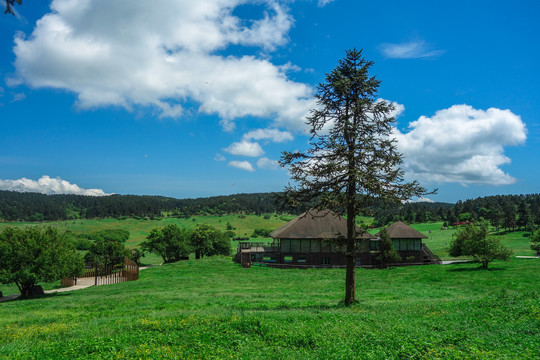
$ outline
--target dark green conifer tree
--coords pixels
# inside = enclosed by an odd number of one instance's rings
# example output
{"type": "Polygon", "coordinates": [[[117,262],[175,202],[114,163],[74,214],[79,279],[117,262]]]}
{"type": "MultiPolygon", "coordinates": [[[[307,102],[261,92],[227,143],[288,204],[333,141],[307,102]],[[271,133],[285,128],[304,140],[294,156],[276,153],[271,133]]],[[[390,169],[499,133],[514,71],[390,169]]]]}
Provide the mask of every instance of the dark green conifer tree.
{"type": "Polygon", "coordinates": [[[339,214],[347,216],[346,250],[347,263],[345,295],[345,304],[348,305],[356,301],[355,292],[356,240],[355,219],[357,215],[377,198],[387,201],[398,202],[412,197],[425,195],[427,191],[416,182],[405,182],[401,168],[402,156],[397,150],[395,139],[391,138],[392,126],[395,119],[391,114],[395,107],[390,103],[379,99],[377,95],[380,81],[369,75],[369,70],[373,63],[362,56],[362,50],[348,50],[336,68],[326,75],[325,82],[318,85],[316,97],[318,105],[311,113],[307,120],[312,136],[309,149],[305,152],[284,152],[280,162],[281,166],[288,167],[295,185],[286,187],[286,197],[291,205],[313,204],[316,209],[330,209],[339,214]]]}

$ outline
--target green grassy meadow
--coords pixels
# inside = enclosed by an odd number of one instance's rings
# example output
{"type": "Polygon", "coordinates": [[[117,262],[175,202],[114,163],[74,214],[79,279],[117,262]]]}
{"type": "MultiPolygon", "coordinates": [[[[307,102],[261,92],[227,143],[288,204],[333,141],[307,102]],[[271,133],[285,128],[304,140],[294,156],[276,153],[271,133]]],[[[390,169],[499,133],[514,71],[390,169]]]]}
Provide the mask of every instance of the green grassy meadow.
{"type": "MultiPolygon", "coordinates": [[[[253,231],[257,228],[275,230],[295,217],[291,215],[272,215],[267,220],[263,216],[249,215],[242,217],[235,215],[224,215],[222,216],[195,216],[187,219],[169,218],[164,218],[160,220],[139,220],[130,218],[124,220],[110,219],[88,220],[84,219],[64,221],[35,223],[21,222],[0,222],[0,231],[7,226],[17,226],[15,227],[53,225],[61,231],[70,230],[77,233],[91,233],[106,229],[124,229],[130,231],[130,237],[126,243],[129,248],[135,247],[144,240],[152,228],[164,226],[170,224],[176,224],[182,227],[191,228],[203,223],[211,225],[221,230],[226,230],[227,224],[233,226],[235,235],[241,237],[249,237],[251,241],[271,241],[271,238],[252,238],[253,231]]],[[[428,236],[424,241],[433,252],[444,259],[451,259],[448,255],[448,249],[452,236],[457,230],[453,228],[446,230],[441,230],[443,222],[433,222],[421,224],[413,224],[412,227],[428,236]]],[[[503,244],[513,250],[516,255],[535,255],[529,246],[529,232],[521,231],[506,233],[501,233],[503,244]]],[[[148,264],[160,264],[161,258],[150,255],[143,261],[148,264]]],[[[356,220],[370,225],[372,218],[360,217],[356,220]]],[[[370,232],[374,234],[381,229],[371,229],[370,232]]],[[[236,249],[237,242],[233,241],[232,248],[236,249]]]]}
{"type": "MultiPolygon", "coordinates": [[[[148,220],[126,219],[122,220],[108,219],[88,220],[84,219],[64,221],[35,223],[23,222],[0,222],[0,231],[7,226],[23,227],[30,226],[44,226],[51,225],[57,227],[61,232],[69,230],[78,233],[91,233],[106,229],[124,229],[130,231],[130,237],[126,243],[127,247],[131,248],[135,247],[144,240],[152,228],[164,226],[170,224],[177,224],[182,227],[193,228],[198,224],[205,223],[225,231],[228,223],[232,225],[236,236],[249,237],[251,241],[260,241],[267,242],[272,240],[271,238],[251,237],[255,228],[263,228],[273,230],[278,228],[295,217],[291,215],[273,215],[266,219],[262,216],[250,215],[243,216],[233,215],[224,215],[222,216],[195,216],[187,219],[169,218],[164,218],[160,220],[148,220]]],[[[424,241],[432,251],[444,260],[453,259],[447,253],[452,236],[458,229],[441,230],[442,221],[422,224],[413,224],[412,227],[428,236],[424,241]]],[[[517,231],[508,233],[502,233],[503,244],[513,250],[515,255],[535,255],[529,245],[529,233],[524,231],[517,231]]],[[[147,254],[142,261],[146,265],[158,265],[163,261],[159,256],[152,254],[147,254]]],[[[5,295],[18,293],[16,286],[0,285],[0,290],[5,295]]],[[[45,290],[61,287],[59,281],[54,283],[41,284],[45,290]]],[[[370,224],[372,219],[365,217],[359,217],[356,221],[370,224]]],[[[237,241],[232,241],[232,249],[235,253],[237,246],[237,241]]],[[[377,233],[380,229],[370,229],[371,234],[377,233]]]]}
{"type": "MultiPolygon", "coordinates": [[[[480,270],[477,264],[464,264],[399,267],[394,269],[357,269],[357,296],[359,303],[347,308],[342,305],[345,273],[343,269],[275,269],[264,267],[242,268],[226,256],[168,264],[143,270],[138,281],[48,295],[43,298],[0,302],[0,359],[120,359],[129,358],[152,359],[236,359],[540,359],[540,259],[513,259],[509,262],[494,261],[488,270],[480,270]]],[[[49,223],[61,230],[85,233],[108,229],[130,230],[129,247],[137,246],[154,227],[175,223],[188,229],[204,222],[222,230],[231,223],[237,236],[250,237],[255,228],[275,229],[294,217],[229,215],[155,220],[77,220],[49,223]]],[[[412,225],[427,236],[425,243],[443,259],[448,258],[448,246],[455,229],[441,230],[442,222],[412,225]]],[[[519,255],[533,255],[526,232],[503,234],[503,243],[519,255]]],[[[1,285],[4,295],[18,293],[17,287],[1,285]]],[[[145,263],[160,264],[161,258],[151,255],[144,259],[145,263]]],[[[0,227],[34,225],[27,223],[0,223],[0,227]]],[[[42,284],[46,290],[59,287],[59,283],[42,284]]],[[[259,237],[251,241],[269,241],[259,237]]]]}
{"type": "MultiPolygon", "coordinates": [[[[63,221],[34,223],[28,222],[0,222],[0,231],[7,226],[23,227],[30,226],[44,226],[51,225],[57,228],[61,232],[69,230],[76,233],[91,233],[109,229],[124,229],[130,231],[130,236],[126,243],[127,248],[131,248],[135,247],[143,241],[153,228],[158,227],[162,227],[171,224],[176,224],[184,228],[193,228],[199,224],[208,224],[220,230],[226,230],[227,224],[231,224],[234,228],[233,232],[239,237],[250,237],[250,241],[271,241],[271,238],[251,238],[251,236],[256,228],[261,228],[275,230],[295,217],[291,215],[273,215],[267,220],[263,216],[249,215],[244,216],[232,215],[225,215],[221,216],[194,216],[187,219],[183,218],[164,218],[160,220],[139,220],[131,218],[122,220],[112,219],[103,219],[91,220],[83,219],[63,221]]],[[[148,254],[142,261],[146,264],[160,264],[163,260],[156,255],[148,254]]],[[[237,241],[232,241],[232,247],[235,252],[237,245],[237,241]]]]}
{"type": "Polygon", "coordinates": [[[509,262],[493,262],[488,270],[478,270],[477,264],[415,266],[390,269],[357,269],[357,296],[359,303],[347,308],[343,306],[344,269],[283,270],[263,267],[242,268],[225,256],[169,264],[144,270],[138,281],[90,288],[33,299],[0,303],[0,358],[13,359],[182,359],[322,359],[540,359],[540,259],[514,259],[509,262]]]}

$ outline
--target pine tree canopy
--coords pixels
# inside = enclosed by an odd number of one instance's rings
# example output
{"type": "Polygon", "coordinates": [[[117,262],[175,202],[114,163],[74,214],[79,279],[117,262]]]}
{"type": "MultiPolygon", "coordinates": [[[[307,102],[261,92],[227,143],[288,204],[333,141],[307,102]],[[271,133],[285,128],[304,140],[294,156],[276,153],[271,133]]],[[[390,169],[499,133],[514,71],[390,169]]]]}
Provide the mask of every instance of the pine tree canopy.
{"type": "Polygon", "coordinates": [[[322,209],[327,207],[340,214],[348,213],[345,205],[353,200],[356,214],[376,198],[397,202],[416,196],[426,195],[427,191],[416,182],[405,182],[401,168],[402,156],[397,150],[395,141],[392,136],[394,118],[392,114],[394,107],[391,103],[377,97],[380,81],[369,75],[369,70],[373,63],[362,56],[362,51],[354,49],[346,52],[345,58],[339,61],[338,66],[326,76],[326,81],[318,85],[316,97],[319,106],[312,110],[307,120],[312,137],[310,143],[311,147],[305,152],[284,152],[280,162],[281,166],[288,167],[295,185],[286,187],[289,199],[294,205],[301,206],[307,204],[318,198],[317,207],[322,209]]]}
{"type": "Polygon", "coordinates": [[[295,185],[287,187],[285,197],[291,205],[311,207],[321,210],[328,208],[338,214],[347,216],[347,234],[342,234],[347,240],[347,261],[345,305],[355,302],[356,235],[355,224],[356,216],[367,206],[375,200],[398,202],[412,197],[426,195],[427,191],[416,182],[404,182],[404,172],[400,167],[403,156],[397,151],[396,142],[392,135],[394,118],[392,114],[394,107],[391,103],[377,97],[380,81],[369,75],[369,68],[374,64],[362,57],[362,51],[354,49],[346,51],[346,57],[339,61],[337,67],[326,76],[326,81],[318,85],[316,96],[318,107],[312,110],[307,120],[311,132],[310,148],[305,152],[284,152],[279,165],[288,168],[295,185]]]}

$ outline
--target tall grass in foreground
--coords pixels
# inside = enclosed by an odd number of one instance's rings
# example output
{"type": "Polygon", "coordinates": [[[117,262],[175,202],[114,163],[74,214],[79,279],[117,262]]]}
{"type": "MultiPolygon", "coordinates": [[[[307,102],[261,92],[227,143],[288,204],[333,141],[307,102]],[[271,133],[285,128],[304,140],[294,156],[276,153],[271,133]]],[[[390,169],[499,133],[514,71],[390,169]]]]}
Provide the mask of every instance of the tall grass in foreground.
{"type": "Polygon", "coordinates": [[[243,269],[228,258],[212,258],[175,263],[142,271],[139,281],[99,287],[37,299],[0,303],[0,357],[10,359],[111,359],[122,358],[167,359],[171,358],[319,359],[540,359],[540,260],[515,259],[508,263],[495,261],[488,270],[478,270],[478,264],[404,267],[385,270],[357,270],[358,305],[342,307],[344,270],[338,269],[287,270],[264,268],[243,269]]]}

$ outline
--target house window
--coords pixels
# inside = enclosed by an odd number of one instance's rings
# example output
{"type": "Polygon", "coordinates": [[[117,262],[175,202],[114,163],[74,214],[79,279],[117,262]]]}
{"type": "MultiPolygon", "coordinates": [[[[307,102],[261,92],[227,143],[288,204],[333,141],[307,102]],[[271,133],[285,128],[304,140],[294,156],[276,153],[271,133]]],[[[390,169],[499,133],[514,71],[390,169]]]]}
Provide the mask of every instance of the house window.
{"type": "Polygon", "coordinates": [[[379,250],[379,246],[380,244],[378,240],[371,240],[370,239],[369,244],[370,251],[377,251],[379,250]]]}
{"type": "Polygon", "coordinates": [[[298,239],[291,239],[290,242],[290,252],[294,253],[295,252],[300,252],[300,240],[298,239]]]}
{"type": "Polygon", "coordinates": [[[290,240],[288,239],[282,239],[280,243],[281,243],[281,245],[280,247],[282,252],[287,253],[291,252],[290,251],[290,240]]]}
{"type": "Polygon", "coordinates": [[[393,244],[395,249],[399,251],[420,251],[421,249],[421,239],[393,239],[393,244]]]}
{"type": "Polygon", "coordinates": [[[322,260],[322,264],[325,265],[331,265],[331,258],[329,257],[323,257],[322,260]]]}
{"type": "Polygon", "coordinates": [[[293,257],[291,256],[284,256],[284,261],[285,263],[289,263],[293,261],[293,257]]]}
{"type": "Polygon", "coordinates": [[[304,239],[300,241],[301,245],[301,249],[300,252],[309,253],[310,251],[310,239],[304,239]]]}
{"type": "Polygon", "coordinates": [[[315,239],[311,240],[311,251],[314,252],[318,253],[321,252],[321,240],[319,239],[315,239]]]}
{"type": "Polygon", "coordinates": [[[297,262],[300,263],[305,263],[307,259],[307,256],[305,255],[301,255],[297,256],[297,262]]]}
{"type": "Polygon", "coordinates": [[[330,241],[326,240],[322,240],[321,245],[321,252],[326,252],[326,253],[330,252],[330,241]]]}

